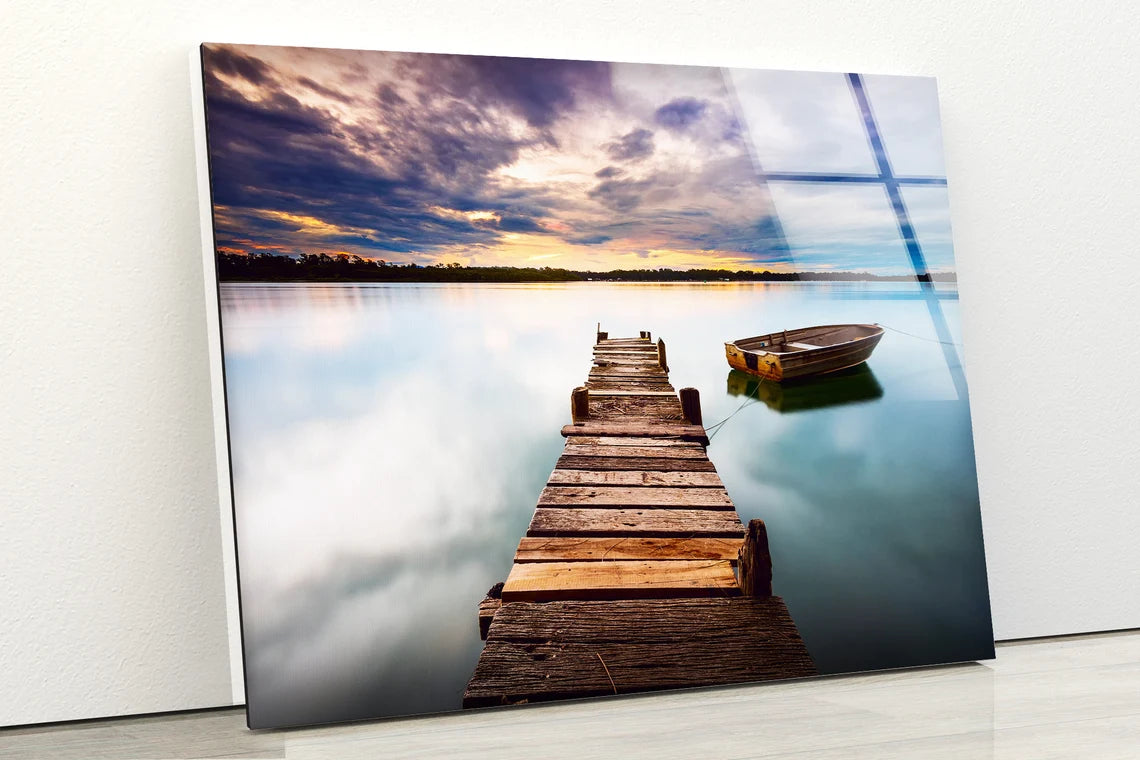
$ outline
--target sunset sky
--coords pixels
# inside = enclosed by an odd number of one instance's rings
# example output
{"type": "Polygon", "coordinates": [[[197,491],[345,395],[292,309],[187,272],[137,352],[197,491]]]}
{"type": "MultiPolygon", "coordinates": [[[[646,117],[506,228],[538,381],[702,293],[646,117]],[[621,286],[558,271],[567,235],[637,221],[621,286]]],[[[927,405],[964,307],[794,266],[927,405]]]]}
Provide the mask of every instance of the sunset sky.
{"type": "MultiPolygon", "coordinates": [[[[541,266],[587,270],[712,267],[803,271],[852,270],[901,275],[913,272],[882,185],[766,181],[761,171],[877,173],[854,97],[843,75],[698,67],[220,45],[204,47],[209,154],[218,251],[348,254],[400,263],[541,266]]],[[[944,176],[935,81],[923,77],[866,77],[866,89],[896,175],[944,176]]],[[[953,270],[947,188],[919,186],[901,191],[929,267],[933,271],[953,270]]]]}

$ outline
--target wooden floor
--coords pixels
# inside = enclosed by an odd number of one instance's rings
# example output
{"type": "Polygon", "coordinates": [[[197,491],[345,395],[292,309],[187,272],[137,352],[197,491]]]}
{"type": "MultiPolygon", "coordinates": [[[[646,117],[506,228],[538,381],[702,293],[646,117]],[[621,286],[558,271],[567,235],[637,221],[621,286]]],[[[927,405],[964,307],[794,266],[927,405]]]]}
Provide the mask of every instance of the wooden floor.
{"type": "Polygon", "coordinates": [[[663,341],[653,342],[647,332],[636,338],[611,339],[599,332],[586,384],[572,393],[573,424],[564,427],[565,447],[543,491],[508,577],[479,604],[479,622],[486,644],[464,695],[464,706],[475,707],[806,676],[817,671],[782,599],[772,596],[770,561],[762,521],[744,528],[705,448],[708,440],[699,412],[699,394],[692,388],[676,392],[670,383],[663,341]]]}
{"type": "Polygon", "coordinates": [[[117,760],[213,758],[286,758],[290,760],[459,759],[547,758],[551,760],[713,758],[785,760],[871,758],[878,760],[1072,760],[1134,760],[1140,753],[1140,631],[998,645],[996,661],[963,665],[566,702],[298,730],[248,732],[241,709],[0,730],[0,760],[117,760]]]}

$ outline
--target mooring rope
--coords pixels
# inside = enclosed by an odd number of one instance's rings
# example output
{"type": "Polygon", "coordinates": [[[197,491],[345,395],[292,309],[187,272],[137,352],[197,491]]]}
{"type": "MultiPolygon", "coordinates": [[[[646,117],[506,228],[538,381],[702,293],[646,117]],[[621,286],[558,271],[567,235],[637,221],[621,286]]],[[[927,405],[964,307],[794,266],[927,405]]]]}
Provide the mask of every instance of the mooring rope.
{"type": "Polygon", "coordinates": [[[759,399],[752,398],[755,393],[759,390],[760,384],[766,379],[758,377],[756,387],[746,395],[744,401],[740,404],[736,410],[723,419],[705,428],[709,435],[710,444],[723,425],[746,407],[755,403],[759,403],[759,399]]]}
{"type": "Polygon", "coordinates": [[[943,341],[935,338],[931,338],[918,335],[901,330],[882,323],[877,323],[880,327],[904,335],[921,340],[946,345],[951,345],[961,347],[963,344],[953,341],[943,341]]]}

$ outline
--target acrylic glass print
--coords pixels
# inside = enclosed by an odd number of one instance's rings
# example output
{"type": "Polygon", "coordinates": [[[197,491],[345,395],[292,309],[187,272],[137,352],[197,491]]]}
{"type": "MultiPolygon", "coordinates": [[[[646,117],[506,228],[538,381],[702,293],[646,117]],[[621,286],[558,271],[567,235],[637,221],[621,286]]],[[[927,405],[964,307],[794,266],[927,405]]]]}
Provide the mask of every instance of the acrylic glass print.
{"type": "Polygon", "coordinates": [[[208,150],[250,726],[274,727],[990,658],[993,647],[936,87],[928,78],[210,44],[202,47],[208,150]]]}

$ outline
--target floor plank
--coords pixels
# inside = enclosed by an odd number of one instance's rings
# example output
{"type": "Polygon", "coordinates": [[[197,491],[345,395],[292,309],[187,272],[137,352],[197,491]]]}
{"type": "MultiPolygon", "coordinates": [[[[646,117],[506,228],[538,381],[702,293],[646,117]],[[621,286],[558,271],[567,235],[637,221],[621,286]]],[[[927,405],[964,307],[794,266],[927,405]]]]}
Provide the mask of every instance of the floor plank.
{"type": "Polygon", "coordinates": [[[551,507],[536,509],[527,532],[527,536],[620,536],[663,537],[743,537],[745,529],[734,511],[639,508],[587,508],[583,509],[551,507]]]}
{"type": "Polygon", "coordinates": [[[781,599],[772,597],[763,600],[750,598],[685,600],[679,599],[618,602],[562,602],[506,605],[491,626],[486,648],[464,697],[465,706],[509,703],[520,698],[538,701],[680,687],[802,677],[817,671],[781,599]]]}
{"type": "Polygon", "coordinates": [[[723,487],[723,483],[717,473],[709,472],[626,471],[616,470],[601,471],[597,470],[566,470],[556,469],[551,474],[548,481],[549,485],[602,485],[625,486],[660,486],[723,487]]]}
{"type": "Polygon", "coordinates": [[[515,562],[632,560],[680,560],[717,559],[735,562],[742,542],[736,538],[618,538],[613,537],[591,538],[542,538],[524,537],[520,542],[514,558],[515,562]]]}
{"type": "Polygon", "coordinates": [[[724,560],[618,560],[601,562],[543,562],[514,564],[502,590],[503,611],[517,602],[543,602],[572,599],[597,600],[739,596],[741,592],[731,562],[724,560]]]}
{"type": "Polygon", "coordinates": [[[714,488],[613,486],[547,486],[541,493],[538,500],[538,507],[560,506],[591,507],[630,506],[653,507],[717,509],[734,510],[734,505],[726,490],[714,488]]]}

